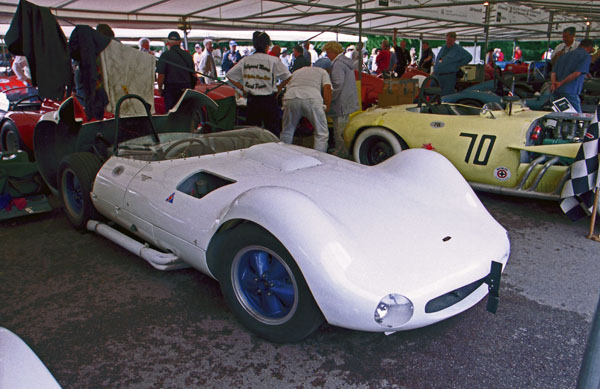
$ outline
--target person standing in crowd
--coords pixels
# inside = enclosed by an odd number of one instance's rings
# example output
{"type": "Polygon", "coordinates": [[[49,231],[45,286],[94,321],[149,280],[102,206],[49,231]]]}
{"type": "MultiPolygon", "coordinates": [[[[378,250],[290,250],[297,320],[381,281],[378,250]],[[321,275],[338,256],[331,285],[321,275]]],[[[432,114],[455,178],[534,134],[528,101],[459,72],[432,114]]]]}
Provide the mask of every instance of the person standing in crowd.
{"type": "Polygon", "coordinates": [[[229,42],[229,50],[224,53],[222,63],[222,71],[226,73],[242,59],[241,55],[237,49],[237,43],[234,39],[229,42]]]}
{"type": "Polygon", "coordinates": [[[288,54],[287,48],[283,47],[282,50],[280,57],[280,59],[284,65],[285,67],[289,69],[290,67],[291,66],[289,52],[288,54]]]}
{"type": "Polygon", "coordinates": [[[283,103],[284,107],[283,114],[283,127],[280,138],[284,143],[292,144],[295,130],[302,117],[306,117],[314,128],[314,149],[323,152],[327,151],[329,133],[327,124],[326,113],[330,109],[332,94],[331,82],[327,69],[331,69],[331,60],[327,58],[319,58],[312,67],[304,67],[293,73],[291,80],[287,85],[283,103]]]}
{"type": "Polygon", "coordinates": [[[497,48],[497,61],[504,61],[504,54],[501,49],[502,48],[497,48]]]}
{"type": "Polygon", "coordinates": [[[409,50],[406,47],[406,41],[401,39],[399,47],[397,44],[397,35],[398,29],[394,27],[393,37],[393,41],[396,59],[396,66],[395,70],[397,74],[397,77],[401,77],[404,73],[407,67],[411,62],[411,58],[409,50]]]}
{"type": "Polygon", "coordinates": [[[217,66],[221,66],[222,62],[222,52],[218,44],[213,44],[213,51],[212,53],[215,65],[217,66]]]}
{"type": "Polygon", "coordinates": [[[194,73],[194,64],[191,56],[180,48],[181,39],[178,31],[172,31],[168,34],[168,38],[166,45],[168,48],[160,57],[157,63],[157,70],[158,76],[157,81],[159,93],[164,97],[165,107],[167,111],[173,108],[185,90],[191,86],[194,73]]]}
{"type": "Polygon", "coordinates": [[[442,96],[448,95],[454,93],[454,89],[456,84],[457,78],[456,74],[461,66],[468,64],[472,59],[472,55],[458,44],[456,44],[456,32],[450,32],[446,34],[446,44],[441,48],[435,61],[434,74],[438,79],[442,90],[441,92],[442,96]]]}
{"type": "Polygon", "coordinates": [[[377,68],[376,59],[378,55],[381,50],[380,48],[373,48],[372,51],[371,55],[369,59],[368,67],[372,75],[373,74],[377,74],[377,68]]]}
{"type": "Polygon", "coordinates": [[[306,58],[307,57],[302,54],[304,54],[304,50],[303,49],[300,45],[296,45],[293,49],[294,57],[294,59],[291,70],[292,73],[301,68],[306,66],[310,66],[310,60],[306,58]]]}
{"type": "Polygon", "coordinates": [[[557,45],[553,52],[550,63],[554,66],[557,62],[561,55],[565,54],[578,48],[579,42],[575,40],[575,36],[576,30],[574,27],[568,27],[563,30],[562,37],[563,42],[557,45]]]}
{"type": "Polygon", "coordinates": [[[302,54],[308,61],[309,65],[309,67],[312,62],[312,60],[310,50],[310,41],[304,41],[302,45],[303,49],[302,54]]]}
{"type": "Polygon", "coordinates": [[[352,61],[342,54],[344,50],[342,46],[336,42],[332,41],[325,44],[323,48],[328,58],[332,61],[331,76],[332,85],[333,89],[331,107],[329,113],[333,120],[333,124],[335,147],[335,155],[342,158],[348,158],[348,153],[343,138],[343,132],[349,119],[349,115],[359,109],[358,102],[358,97],[353,65],[352,61]]]}
{"type": "Polygon", "coordinates": [[[198,43],[196,43],[195,46],[195,51],[193,55],[193,60],[195,67],[196,72],[200,72],[200,63],[202,51],[202,46],[198,43]]]}
{"type": "Polygon", "coordinates": [[[211,84],[215,82],[218,77],[216,69],[215,61],[212,53],[213,51],[212,41],[209,37],[203,41],[204,49],[200,57],[199,67],[199,71],[203,76],[203,80],[205,84],[211,84]]]}
{"type": "Polygon", "coordinates": [[[375,62],[377,67],[376,74],[381,74],[389,70],[391,57],[390,47],[388,41],[384,39],[381,44],[381,50],[376,57],[375,62]]]}
{"type": "Polygon", "coordinates": [[[589,70],[591,62],[591,54],[593,51],[593,41],[589,39],[584,39],[579,43],[578,48],[561,55],[553,69],[551,75],[551,84],[552,99],[555,100],[562,97],[566,98],[571,104],[577,112],[582,113],[579,97],[582,89],[585,76],[589,70]]]}
{"type": "Polygon", "coordinates": [[[485,56],[485,64],[489,64],[493,66],[494,64],[494,55],[495,49],[493,48],[489,48],[485,56]]]}
{"type": "Polygon", "coordinates": [[[283,64],[278,57],[274,57],[267,54],[271,41],[269,36],[266,32],[257,31],[253,32],[253,45],[255,49],[255,53],[241,59],[238,65],[231,68],[227,74],[228,79],[247,96],[247,117],[246,124],[259,126],[263,125],[268,130],[279,136],[281,129],[280,110],[277,99],[277,95],[290,79],[291,75],[289,71],[283,64]]]}
{"type": "Polygon", "coordinates": [[[268,54],[272,56],[279,57],[281,53],[281,47],[278,45],[274,45],[268,53],[268,54]]]}
{"type": "Polygon", "coordinates": [[[429,45],[428,41],[423,41],[422,44],[422,49],[421,58],[419,62],[419,68],[427,73],[431,73],[431,68],[433,64],[434,56],[433,52],[429,45]]]}
{"type": "Polygon", "coordinates": [[[516,62],[521,62],[522,60],[522,51],[520,47],[518,46],[516,46],[515,49],[515,51],[513,55],[513,60],[516,64],[516,62]]]}
{"type": "Polygon", "coordinates": [[[150,48],[150,40],[147,38],[141,38],[138,43],[139,45],[139,50],[150,54],[154,54],[154,53],[150,48]]]}

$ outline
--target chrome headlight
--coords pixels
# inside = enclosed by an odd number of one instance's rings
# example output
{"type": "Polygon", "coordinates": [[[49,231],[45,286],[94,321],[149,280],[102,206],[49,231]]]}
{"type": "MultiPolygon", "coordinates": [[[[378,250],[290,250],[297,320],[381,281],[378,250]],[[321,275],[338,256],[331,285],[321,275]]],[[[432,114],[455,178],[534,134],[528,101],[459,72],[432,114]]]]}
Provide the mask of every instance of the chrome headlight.
{"type": "Polygon", "coordinates": [[[374,313],[374,320],[381,326],[387,328],[397,328],[409,321],[413,314],[414,308],[413,303],[407,298],[399,294],[388,294],[379,301],[374,313]]]}

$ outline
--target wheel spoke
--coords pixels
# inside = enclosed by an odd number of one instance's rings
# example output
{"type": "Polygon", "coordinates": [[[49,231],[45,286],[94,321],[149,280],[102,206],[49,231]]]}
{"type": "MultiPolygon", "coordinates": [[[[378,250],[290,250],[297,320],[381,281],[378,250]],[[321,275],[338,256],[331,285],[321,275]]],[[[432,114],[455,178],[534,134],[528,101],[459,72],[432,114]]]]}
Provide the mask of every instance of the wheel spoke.
{"type": "Polygon", "coordinates": [[[284,266],[277,260],[274,260],[269,269],[269,279],[272,280],[283,280],[287,278],[288,277],[288,273],[284,266]]]}
{"type": "Polygon", "coordinates": [[[241,286],[243,290],[248,292],[254,294],[256,293],[258,289],[257,276],[254,272],[250,267],[246,267],[240,276],[241,286]]]}
{"type": "Polygon", "coordinates": [[[257,251],[252,253],[252,257],[250,260],[250,266],[256,273],[261,278],[265,273],[269,271],[270,266],[269,261],[269,254],[263,251],[257,251]]]}
{"type": "Polygon", "coordinates": [[[265,313],[270,316],[276,316],[283,312],[284,310],[280,300],[276,295],[272,294],[268,295],[269,294],[264,294],[261,299],[261,305],[265,313]]]}
{"type": "Polygon", "coordinates": [[[270,291],[280,299],[286,307],[291,307],[295,299],[294,289],[293,285],[289,283],[281,284],[270,288],[270,291]]]}

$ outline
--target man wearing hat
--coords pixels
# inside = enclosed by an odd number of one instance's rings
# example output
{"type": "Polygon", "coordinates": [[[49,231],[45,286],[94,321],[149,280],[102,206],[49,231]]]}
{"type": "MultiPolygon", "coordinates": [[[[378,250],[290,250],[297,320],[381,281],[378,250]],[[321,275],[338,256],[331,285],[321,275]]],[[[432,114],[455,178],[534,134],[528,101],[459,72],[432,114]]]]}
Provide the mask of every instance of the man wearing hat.
{"type": "Polygon", "coordinates": [[[166,45],[168,48],[160,57],[157,63],[157,70],[158,76],[157,80],[159,93],[164,97],[166,110],[173,108],[183,93],[185,89],[190,88],[195,81],[194,63],[191,56],[180,48],[181,38],[177,31],[171,31],[168,35],[168,39],[166,45]]]}
{"type": "Polygon", "coordinates": [[[236,64],[241,60],[241,55],[237,49],[237,44],[235,40],[230,40],[229,45],[230,49],[225,52],[223,56],[222,63],[221,67],[223,72],[226,73],[236,64]]]}
{"type": "Polygon", "coordinates": [[[217,77],[217,73],[215,61],[213,55],[213,43],[211,39],[208,38],[204,40],[204,50],[200,57],[200,62],[198,66],[198,70],[203,76],[203,80],[205,84],[211,84],[216,82],[217,77]]]}
{"type": "Polygon", "coordinates": [[[280,138],[284,143],[292,143],[296,127],[302,117],[306,117],[314,128],[314,141],[313,148],[318,151],[327,152],[329,134],[326,116],[331,104],[332,92],[331,81],[327,70],[331,68],[331,60],[327,58],[319,58],[312,67],[304,67],[293,73],[291,80],[287,85],[286,92],[283,101],[283,127],[280,138]]]}
{"type": "Polygon", "coordinates": [[[442,47],[437,56],[434,67],[434,74],[438,79],[440,84],[442,96],[448,95],[454,93],[454,89],[456,84],[457,78],[456,74],[461,66],[468,64],[472,59],[472,55],[458,44],[456,44],[456,32],[448,32],[446,35],[446,45],[442,47]]]}
{"type": "Polygon", "coordinates": [[[578,48],[579,42],[575,40],[575,35],[576,29],[573,27],[568,27],[563,30],[562,37],[563,42],[560,43],[555,49],[552,56],[551,60],[551,64],[554,66],[560,56],[566,53],[574,50],[578,48]]]}

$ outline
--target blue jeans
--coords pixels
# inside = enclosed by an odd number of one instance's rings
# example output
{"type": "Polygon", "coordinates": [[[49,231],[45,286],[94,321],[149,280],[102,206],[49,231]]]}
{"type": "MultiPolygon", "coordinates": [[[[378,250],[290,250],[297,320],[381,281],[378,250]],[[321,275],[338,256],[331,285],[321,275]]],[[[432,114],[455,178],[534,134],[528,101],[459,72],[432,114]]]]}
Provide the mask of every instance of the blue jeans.
{"type": "Polygon", "coordinates": [[[574,93],[554,92],[552,95],[552,101],[554,101],[558,99],[563,97],[567,99],[578,113],[582,113],[582,111],[580,103],[580,99],[578,95],[574,93]]]}
{"type": "Polygon", "coordinates": [[[441,96],[449,95],[455,93],[455,87],[457,79],[456,77],[456,73],[446,74],[436,75],[440,83],[441,91],[441,96]]]}

